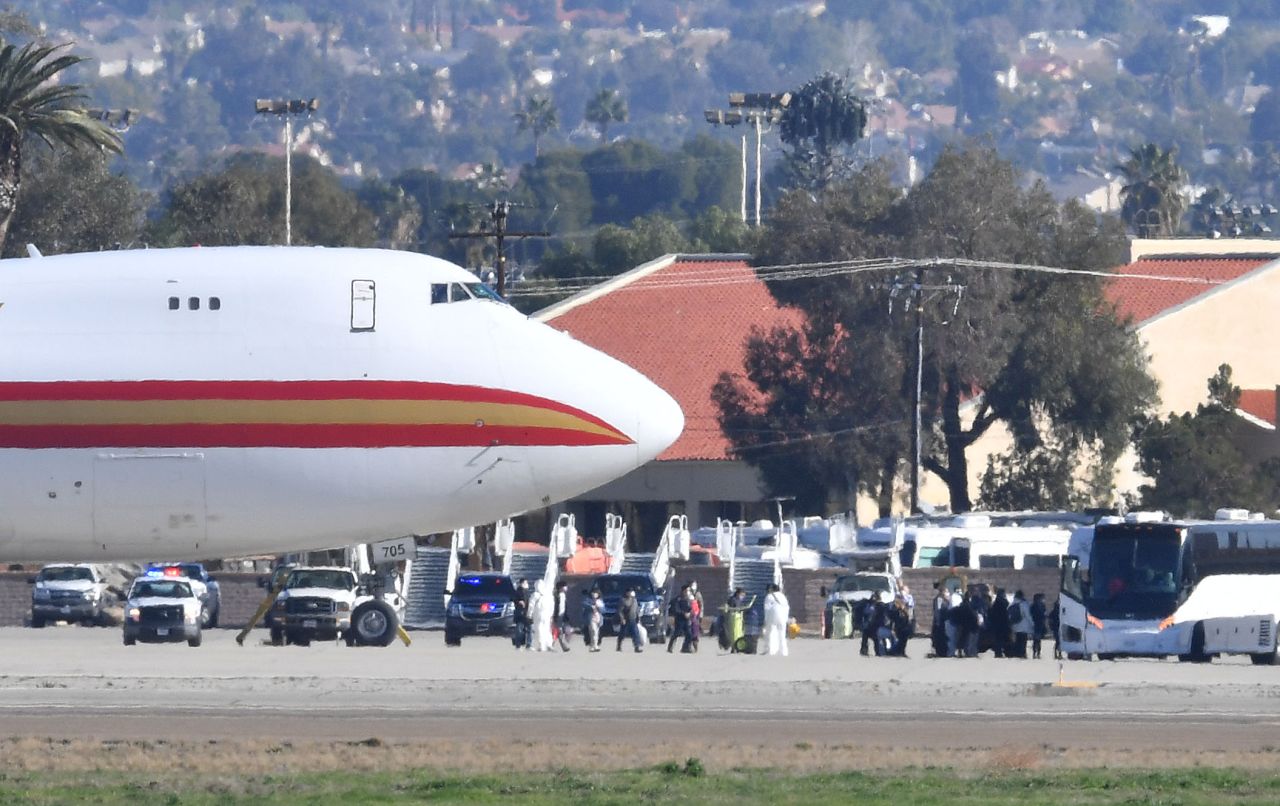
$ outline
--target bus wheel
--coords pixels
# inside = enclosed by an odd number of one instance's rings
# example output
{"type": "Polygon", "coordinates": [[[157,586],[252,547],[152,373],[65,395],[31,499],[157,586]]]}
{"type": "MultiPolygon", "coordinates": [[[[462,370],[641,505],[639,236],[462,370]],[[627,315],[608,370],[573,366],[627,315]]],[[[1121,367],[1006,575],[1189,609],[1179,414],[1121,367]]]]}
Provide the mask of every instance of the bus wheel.
{"type": "Polygon", "coordinates": [[[1113,653],[1098,653],[1097,656],[1098,661],[1114,661],[1117,656],[1113,653]]]}
{"type": "Polygon", "coordinates": [[[1204,648],[1205,643],[1204,628],[1202,623],[1197,623],[1193,630],[1189,654],[1179,655],[1179,660],[1184,662],[1203,663],[1211,662],[1211,657],[1205,653],[1204,648]]]}
{"type": "Polygon", "coordinates": [[[1271,653],[1265,653],[1251,654],[1250,659],[1253,665],[1275,665],[1277,661],[1277,653],[1274,649],[1271,653]]]}

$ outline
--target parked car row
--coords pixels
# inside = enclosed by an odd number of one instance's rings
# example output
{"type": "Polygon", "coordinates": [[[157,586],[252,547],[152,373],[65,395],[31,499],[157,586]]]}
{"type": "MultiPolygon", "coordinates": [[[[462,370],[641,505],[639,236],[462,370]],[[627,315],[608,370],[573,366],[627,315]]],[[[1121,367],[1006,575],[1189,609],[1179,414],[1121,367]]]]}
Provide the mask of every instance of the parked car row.
{"type": "Polygon", "coordinates": [[[203,628],[217,626],[221,605],[221,592],[217,580],[199,563],[151,563],[130,582],[123,593],[109,584],[101,568],[95,565],[62,563],[47,565],[27,580],[32,586],[31,627],[38,628],[60,621],[91,626],[108,624],[107,611],[123,599],[122,623],[124,644],[131,645],[139,641],[185,641],[192,646],[200,646],[203,628]]]}

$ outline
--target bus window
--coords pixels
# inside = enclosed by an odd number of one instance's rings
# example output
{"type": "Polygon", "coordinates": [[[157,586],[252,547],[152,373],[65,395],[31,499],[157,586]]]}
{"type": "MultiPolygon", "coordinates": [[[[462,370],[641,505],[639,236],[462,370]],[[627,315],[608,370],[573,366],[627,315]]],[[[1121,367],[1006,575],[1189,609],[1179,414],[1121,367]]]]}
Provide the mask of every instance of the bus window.
{"type": "Polygon", "coordinates": [[[1083,587],[1084,587],[1078,559],[1072,556],[1063,557],[1061,576],[1061,587],[1064,594],[1081,602],[1084,598],[1083,587]]]}
{"type": "Polygon", "coordinates": [[[917,543],[913,540],[905,540],[899,552],[899,561],[902,568],[909,568],[915,566],[914,560],[916,556],[917,543]]]}
{"type": "Polygon", "coordinates": [[[1046,555],[1028,554],[1023,557],[1023,569],[1038,568],[1058,568],[1060,564],[1060,559],[1058,555],[1046,555]]]}
{"type": "Polygon", "coordinates": [[[1011,555],[979,555],[979,569],[1014,569],[1014,557],[1011,555]]]}
{"type": "Polygon", "coordinates": [[[946,567],[949,565],[948,561],[948,556],[945,550],[935,547],[924,547],[919,550],[918,561],[918,567],[946,567]]]}

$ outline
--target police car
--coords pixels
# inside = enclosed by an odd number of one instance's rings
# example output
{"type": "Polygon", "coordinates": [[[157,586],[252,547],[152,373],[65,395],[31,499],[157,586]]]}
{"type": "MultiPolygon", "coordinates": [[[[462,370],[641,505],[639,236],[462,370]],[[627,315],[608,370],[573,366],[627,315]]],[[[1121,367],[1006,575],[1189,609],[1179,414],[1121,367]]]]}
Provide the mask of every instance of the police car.
{"type": "Polygon", "coordinates": [[[123,640],[124,645],[134,645],[137,641],[150,642],[171,642],[186,641],[190,647],[199,647],[202,641],[201,614],[203,607],[201,600],[193,588],[193,582],[185,577],[169,575],[144,575],[135,579],[128,592],[124,609],[123,640]]]}
{"type": "Polygon", "coordinates": [[[167,576],[186,577],[192,584],[193,590],[202,602],[201,626],[207,628],[217,627],[220,610],[220,587],[218,581],[208,573],[202,563],[194,562],[181,562],[177,563],[151,563],[143,573],[149,576],[167,576]]]}

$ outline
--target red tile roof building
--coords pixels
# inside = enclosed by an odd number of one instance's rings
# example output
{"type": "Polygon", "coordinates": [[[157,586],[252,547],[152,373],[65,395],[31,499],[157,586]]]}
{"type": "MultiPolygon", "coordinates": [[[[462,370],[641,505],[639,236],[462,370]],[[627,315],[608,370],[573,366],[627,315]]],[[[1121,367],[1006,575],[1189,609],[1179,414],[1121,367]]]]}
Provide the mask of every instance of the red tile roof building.
{"type": "Polygon", "coordinates": [[[1145,275],[1154,279],[1126,277],[1110,281],[1106,290],[1107,296],[1116,306],[1121,316],[1129,318],[1132,324],[1139,326],[1154,317],[1189,303],[1223,284],[1237,280],[1275,259],[1276,255],[1255,255],[1216,256],[1174,255],[1145,257],[1115,270],[1120,275],[1145,275]]]}
{"type": "Polygon", "coordinates": [[[1253,418],[1274,428],[1277,424],[1277,399],[1280,395],[1280,388],[1273,389],[1242,389],[1238,409],[1253,418]]]}
{"type": "MultiPolygon", "coordinates": [[[[767,496],[753,470],[730,456],[730,445],[720,431],[711,391],[722,372],[742,372],[746,341],[753,326],[800,325],[802,313],[780,307],[743,255],[665,256],[537,313],[537,318],[635,367],[673,395],[686,413],[685,433],[654,464],[591,495],[592,500],[683,501],[693,527],[712,524],[715,501],[756,502],[767,496]]],[[[1121,276],[1108,282],[1105,293],[1138,332],[1148,350],[1165,411],[1190,411],[1206,397],[1205,382],[1221,363],[1233,364],[1238,382],[1253,387],[1243,395],[1240,408],[1257,425],[1276,422],[1276,390],[1257,388],[1280,380],[1280,366],[1270,360],[1270,346],[1280,341],[1280,330],[1269,325],[1272,310],[1280,310],[1280,265],[1276,253],[1196,255],[1195,242],[1186,241],[1187,254],[1147,255],[1115,270],[1121,276]]],[[[972,446],[969,464],[978,478],[988,453],[1007,449],[996,434],[972,446]]],[[[1120,488],[1127,489],[1136,484],[1121,467],[1120,488]]]]}

